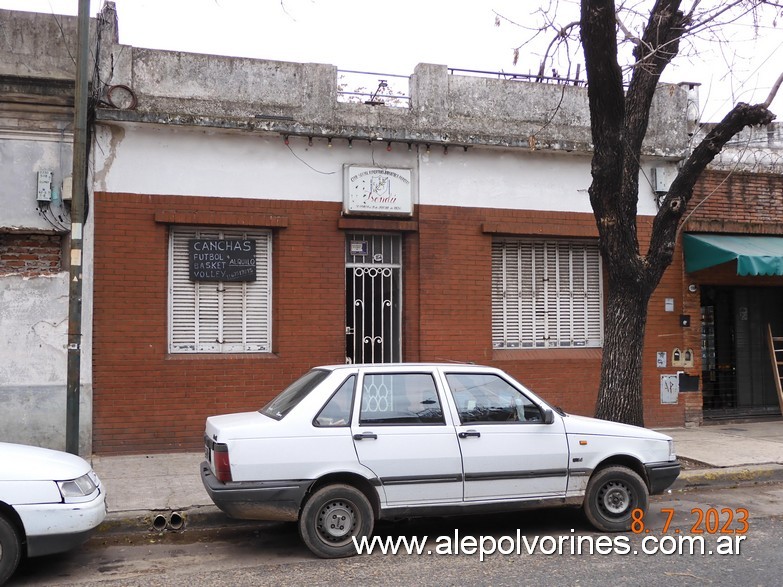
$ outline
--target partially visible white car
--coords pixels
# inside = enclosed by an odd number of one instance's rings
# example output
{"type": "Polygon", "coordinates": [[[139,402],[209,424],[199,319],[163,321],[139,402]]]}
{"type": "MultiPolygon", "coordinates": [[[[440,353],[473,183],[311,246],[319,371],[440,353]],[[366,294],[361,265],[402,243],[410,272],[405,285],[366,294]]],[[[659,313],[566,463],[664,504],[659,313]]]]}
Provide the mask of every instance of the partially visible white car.
{"type": "Polygon", "coordinates": [[[106,516],[105,493],[99,479],[87,461],[75,455],[59,451],[18,444],[0,443],[0,586],[13,574],[22,556],[32,557],[62,552],[81,545],[106,516]]]}

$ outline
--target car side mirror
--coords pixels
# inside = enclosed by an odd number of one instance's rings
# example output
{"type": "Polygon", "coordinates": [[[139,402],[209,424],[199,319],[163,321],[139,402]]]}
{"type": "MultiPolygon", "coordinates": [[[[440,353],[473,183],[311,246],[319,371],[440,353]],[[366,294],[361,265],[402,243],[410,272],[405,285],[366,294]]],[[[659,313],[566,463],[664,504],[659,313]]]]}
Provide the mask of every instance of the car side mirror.
{"type": "Polygon", "coordinates": [[[554,423],[554,414],[552,410],[547,408],[542,409],[543,415],[543,423],[546,424],[550,424],[554,423]]]}

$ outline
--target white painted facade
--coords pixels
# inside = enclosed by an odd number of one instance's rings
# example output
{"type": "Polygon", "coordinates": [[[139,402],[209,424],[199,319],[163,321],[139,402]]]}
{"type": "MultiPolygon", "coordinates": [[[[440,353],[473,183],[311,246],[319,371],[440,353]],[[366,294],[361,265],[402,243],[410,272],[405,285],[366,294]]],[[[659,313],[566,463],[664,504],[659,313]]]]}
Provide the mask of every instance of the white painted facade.
{"type": "MultiPolygon", "coordinates": [[[[412,169],[414,204],[427,205],[592,213],[587,190],[590,184],[590,157],[586,155],[530,152],[497,148],[451,148],[446,155],[442,146],[414,145],[409,152],[406,143],[392,143],[392,151],[387,151],[387,142],[354,141],[350,150],[346,140],[334,139],[330,148],[325,139],[315,138],[309,147],[307,137],[291,137],[287,146],[281,136],[257,135],[234,132],[209,132],[135,125],[127,127],[115,123],[98,127],[95,155],[95,190],[107,192],[305,201],[343,202],[343,168],[344,164],[412,169]]],[[[643,174],[640,178],[639,213],[653,216],[656,211],[653,190],[643,174]]],[[[646,172],[654,165],[675,169],[675,163],[659,161],[643,167],[646,172]]]]}

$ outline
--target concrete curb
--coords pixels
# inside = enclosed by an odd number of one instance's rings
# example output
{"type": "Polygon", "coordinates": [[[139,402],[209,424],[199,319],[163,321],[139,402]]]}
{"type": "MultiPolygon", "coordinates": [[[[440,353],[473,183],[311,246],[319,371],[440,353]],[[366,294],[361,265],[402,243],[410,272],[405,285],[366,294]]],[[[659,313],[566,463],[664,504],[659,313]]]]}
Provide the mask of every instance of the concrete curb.
{"type": "MultiPolygon", "coordinates": [[[[115,541],[126,535],[154,537],[158,536],[162,538],[170,534],[177,534],[189,531],[211,531],[234,528],[257,528],[267,522],[237,520],[231,519],[215,506],[193,506],[170,510],[130,511],[111,512],[91,540],[104,541],[115,541]]],[[[710,488],[725,488],[783,482],[783,465],[775,464],[763,464],[732,467],[696,469],[684,470],[670,489],[674,492],[710,488]]]]}
{"type": "Polygon", "coordinates": [[[253,521],[237,520],[230,518],[215,506],[194,506],[168,510],[159,510],[141,511],[143,510],[110,512],[97,531],[96,536],[103,535],[107,537],[113,535],[131,533],[143,533],[160,534],[190,530],[240,526],[260,523],[253,521]]]}
{"type": "Polygon", "coordinates": [[[724,488],[769,483],[783,482],[783,465],[771,463],[769,464],[748,465],[729,467],[684,470],[672,486],[672,491],[682,491],[706,487],[715,488],[724,488]]]}

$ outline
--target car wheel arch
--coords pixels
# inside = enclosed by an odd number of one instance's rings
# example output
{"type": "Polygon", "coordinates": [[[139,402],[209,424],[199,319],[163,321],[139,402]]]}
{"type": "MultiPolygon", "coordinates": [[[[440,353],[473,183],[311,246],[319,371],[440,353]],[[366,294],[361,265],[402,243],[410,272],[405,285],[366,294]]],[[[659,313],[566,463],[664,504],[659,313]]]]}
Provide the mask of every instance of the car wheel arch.
{"type": "Polygon", "coordinates": [[[0,501],[0,516],[3,517],[13,525],[21,538],[23,547],[26,552],[26,531],[22,520],[15,509],[7,503],[0,501]]]}
{"type": "Polygon", "coordinates": [[[648,491],[650,490],[650,484],[646,470],[642,462],[638,459],[629,455],[613,455],[600,462],[593,470],[591,476],[603,469],[613,466],[620,466],[625,467],[633,471],[641,477],[647,487],[648,491]]]}
{"type": "Polygon", "coordinates": [[[25,533],[21,526],[17,521],[18,517],[14,511],[6,504],[0,503],[4,507],[0,507],[0,585],[4,585],[9,578],[14,574],[21,560],[27,556],[26,552],[25,533]]]}
{"type": "Polygon", "coordinates": [[[317,479],[308,489],[300,507],[300,513],[306,502],[315,492],[324,487],[331,485],[340,484],[352,486],[363,493],[370,503],[372,507],[375,519],[377,520],[380,514],[380,505],[378,493],[369,480],[359,474],[346,472],[335,472],[323,476],[317,479]]]}

